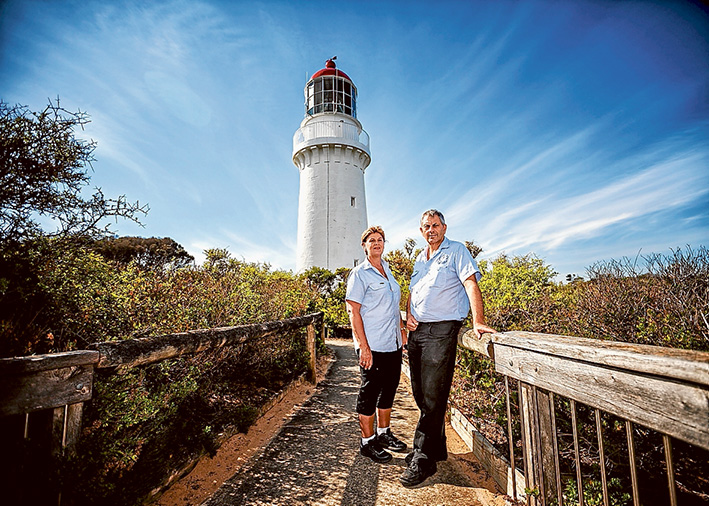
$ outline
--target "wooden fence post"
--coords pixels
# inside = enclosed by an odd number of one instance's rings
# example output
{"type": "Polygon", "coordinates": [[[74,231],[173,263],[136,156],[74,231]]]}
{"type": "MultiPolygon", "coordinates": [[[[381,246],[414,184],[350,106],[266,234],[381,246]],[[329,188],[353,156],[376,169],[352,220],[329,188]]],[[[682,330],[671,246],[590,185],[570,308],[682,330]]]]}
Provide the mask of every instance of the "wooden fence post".
{"type": "Polygon", "coordinates": [[[520,394],[519,399],[521,419],[521,430],[523,442],[523,454],[525,465],[525,473],[527,504],[531,506],[536,506],[541,503],[537,500],[539,490],[538,469],[536,434],[537,425],[536,422],[536,414],[533,389],[530,385],[520,382],[520,394]]]}
{"type": "Polygon", "coordinates": [[[540,459],[539,466],[540,483],[544,494],[543,504],[552,504],[558,495],[556,475],[555,456],[555,433],[553,427],[553,419],[552,408],[549,392],[540,389],[536,389],[536,407],[540,446],[538,457],[540,459]]]}
{"type": "Polygon", "coordinates": [[[315,336],[316,336],[314,323],[310,323],[307,327],[306,347],[310,355],[309,360],[309,364],[307,378],[311,383],[316,384],[317,382],[317,372],[316,365],[317,361],[316,354],[316,349],[315,336]]]}

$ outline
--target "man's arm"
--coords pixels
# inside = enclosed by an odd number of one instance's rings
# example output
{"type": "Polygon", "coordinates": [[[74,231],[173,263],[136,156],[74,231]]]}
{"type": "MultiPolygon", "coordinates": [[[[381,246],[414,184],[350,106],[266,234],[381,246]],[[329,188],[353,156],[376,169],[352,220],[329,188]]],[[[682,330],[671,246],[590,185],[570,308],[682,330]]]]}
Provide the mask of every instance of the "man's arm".
{"type": "Polygon", "coordinates": [[[473,274],[464,281],[463,284],[470,303],[473,319],[474,330],[478,333],[478,336],[482,336],[483,333],[493,333],[497,331],[486,325],[485,320],[482,295],[477,282],[475,274],[473,274]]]}
{"type": "Polygon", "coordinates": [[[415,331],[418,326],[418,321],[412,316],[411,311],[411,295],[409,294],[407,301],[407,308],[406,315],[407,313],[406,328],[410,331],[415,331]]]}
{"type": "Polygon", "coordinates": [[[359,365],[364,368],[367,369],[371,368],[373,360],[372,353],[365,334],[363,321],[360,312],[361,304],[350,300],[346,300],[346,306],[355,338],[360,347],[359,365]]]}

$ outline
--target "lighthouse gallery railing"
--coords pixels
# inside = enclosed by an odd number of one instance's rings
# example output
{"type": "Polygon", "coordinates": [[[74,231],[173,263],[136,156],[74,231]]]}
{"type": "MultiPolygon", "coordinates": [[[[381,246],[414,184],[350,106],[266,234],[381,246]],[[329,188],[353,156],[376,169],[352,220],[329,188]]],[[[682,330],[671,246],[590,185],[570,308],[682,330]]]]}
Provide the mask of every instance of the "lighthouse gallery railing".
{"type": "Polygon", "coordinates": [[[369,145],[370,141],[367,132],[353,124],[340,120],[331,120],[327,121],[314,121],[307,124],[297,130],[294,135],[293,140],[293,151],[294,153],[309,145],[317,144],[317,140],[322,139],[328,139],[330,143],[332,138],[340,139],[347,144],[352,143],[359,144],[362,149],[369,152],[369,145]]]}

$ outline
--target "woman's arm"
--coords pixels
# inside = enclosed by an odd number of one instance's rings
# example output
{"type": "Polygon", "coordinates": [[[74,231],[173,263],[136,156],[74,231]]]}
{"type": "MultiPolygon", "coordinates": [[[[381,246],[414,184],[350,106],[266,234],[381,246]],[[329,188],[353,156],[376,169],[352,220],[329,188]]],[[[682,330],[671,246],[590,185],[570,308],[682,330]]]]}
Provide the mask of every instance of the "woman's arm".
{"type": "Polygon", "coordinates": [[[359,365],[366,369],[372,368],[372,354],[365,334],[363,321],[360,312],[361,304],[350,300],[346,300],[347,310],[355,338],[360,348],[359,365]]]}

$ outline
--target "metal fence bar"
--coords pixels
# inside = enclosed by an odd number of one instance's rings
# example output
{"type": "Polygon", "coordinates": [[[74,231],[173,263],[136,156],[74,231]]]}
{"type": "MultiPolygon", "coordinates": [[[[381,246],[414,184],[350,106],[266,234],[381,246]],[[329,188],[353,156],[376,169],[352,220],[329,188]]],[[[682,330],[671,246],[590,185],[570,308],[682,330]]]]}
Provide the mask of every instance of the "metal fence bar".
{"type": "Polygon", "coordinates": [[[508,437],[510,457],[513,495],[513,499],[517,501],[516,471],[514,448],[514,443],[512,426],[511,405],[510,397],[509,380],[507,376],[504,376],[505,386],[508,429],[508,437]]]}
{"type": "Polygon", "coordinates": [[[576,402],[572,399],[570,401],[571,405],[572,427],[574,446],[575,460],[577,480],[577,484],[579,499],[579,506],[584,506],[583,487],[579,447],[577,424],[576,402]]]}
{"type": "Polygon", "coordinates": [[[628,446],[632,486],[634,506],[640,506],[640,500],[639,489],[636,465],[636,459],[633,432],[633,423],[626,419],[625,423],[628,446]]]}
{"type": "Polygon", "coordinates": [[[601,473],[604,506],[609,506],[609,500],[607,482],[607,476],[605,464],[605,456],[602,425],[601,420],[601,413],[599,409],[595,409],[595,415],[596,427],[599,450],[600,469],[601,473]]]}
{"type": "Polygon", "coordinates": [[[677,496],[674,469],[672,446],[672,441],[670,436],[663,434],[663,439],[667,470],[670,501],[671,506],[677,506],[677,496]]]}
{"type": "Polygon", "coordinates": [[[549,399],[551,419],[553,443],[554,447],[553,449],[557,495],[558,506],[563,506],[564,502],[563,497],[561,479],[560,465],[558,441],[556,423],[554,394],[549,391],[549,399]]]}

